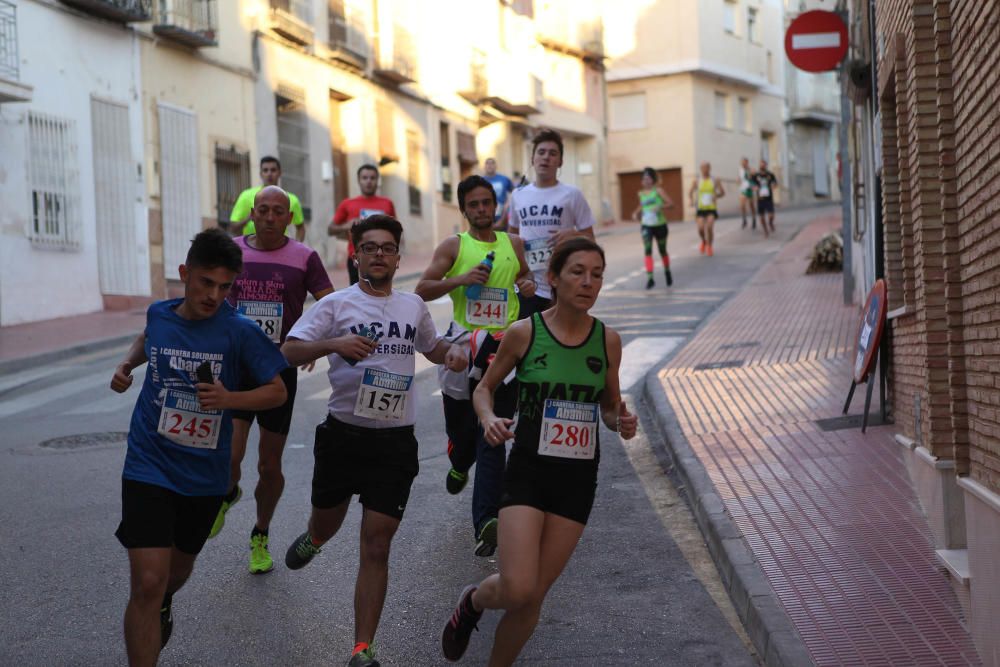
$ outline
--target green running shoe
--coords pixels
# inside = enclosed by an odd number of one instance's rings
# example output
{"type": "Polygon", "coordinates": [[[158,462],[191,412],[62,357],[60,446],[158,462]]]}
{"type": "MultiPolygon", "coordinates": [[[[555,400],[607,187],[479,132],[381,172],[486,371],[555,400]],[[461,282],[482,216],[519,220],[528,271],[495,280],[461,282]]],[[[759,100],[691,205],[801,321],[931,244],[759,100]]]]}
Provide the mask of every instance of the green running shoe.
{"type": "Polygon", "coordinates": [[[273,569],[273,560],[267,549],[268,541],[268,536],[259,533],[251,536],[250,542],[251,548],[249,571],[253,574],[261,574],[269,572],[273,569]]]}
{"type": "Polygon", "coordinates": [[[161,650],[166,646],[171,636],[173,627],[172,612],[172,605],[168,603],[168,605],[160,609],[161,650]]]}
{"type": "Polygon", "coordinates": [[[321,552],[321,548],[314,545],[307,530],[301,535],[291,544],[286,553],[285,561],[286,565],[289,569],[296,570],[303,567],[311,561],[313,557],[321,552]]]}
{"type": "Polygon", "coordinates": [[[236,496],[231,502],[224,499],[208,537],[210,539],[218,535],[224,526],[225,522],[225,516],[229,509],[239,501],[242,495],[242,490],[238,485],[236,488],[236,496]]]}
{"type": "Polygon", "coordinates": [[[477,543],[474,552],[476,556],[487,557],[494,555],[497,547],[497,542],[498,518],[492,518],[483,523],[477,538],[477,543]]]}
{"type": "Polygon", "coordinates": [[[347,663],[347,667],[380,667],[380,664],[375,657],[374,646],[369,646],[369,647],[353,655],[349,662],[347,663]]]}
{"type": "Polygon", "coordinates": [[[459,494],[467,484],[469,477],[468,473],[462,473],[451,467],[446,478],[446,488],[449,493],[453,495],[459,494]]]}

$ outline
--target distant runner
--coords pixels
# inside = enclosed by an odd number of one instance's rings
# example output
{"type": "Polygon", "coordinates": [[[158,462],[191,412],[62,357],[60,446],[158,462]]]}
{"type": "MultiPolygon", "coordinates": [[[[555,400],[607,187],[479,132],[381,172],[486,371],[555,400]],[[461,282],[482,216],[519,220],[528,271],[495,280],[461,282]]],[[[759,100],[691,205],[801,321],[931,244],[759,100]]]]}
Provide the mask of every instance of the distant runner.
{"type": "MultiPolygon", "coordinates": [[[[247,236],[255,233],[254,224],[250,217],[256,195],[263,187],[279,185],[281,177],[281,168],[279,160],[272,156],[264,156],[260,162],[260,174],[262,185],[246,189],[239,196],[231,212],[230,219],[231,227],[236,227],[231,223],[237,223],[243,227],[233,234],[247,236]]],[[[291,237],[293,228],[295,239],[300,242],[304,241],[305,236],[304,217],[300,201],[296,195],[286,191],[290,200],[291,224],[285,232],[291,237]]]]}
{"type": "Polygon", "coordinates": [[[346,266],[350,285],[356,284],[359,280],[355,260],[355,248],[352,240],[351,226],[372,215],[385,214],[395,218],[396,214],[392,200],[376,195],[380,176],[378,168],[372,164],[364,164],[357,170],[357,179],[362,195],[346,199],[338,205],[331,223],[328,228],[328,234],[348,241],[346,266]]]}
{"type": "Polygon", "coordinates": [[[747,228],[747,212],[750,212],[752,220],[752,230],[755,230],[757,225],[757,213],[754,200],[754,189],[755,185],[752,178],[752,174],[748,159],[744,157],[741,161],[738,174],[740,193],[739,197],[742,220],[742,228],[747,228]]]}
{"type": "Polygon", "coordinates": [[[761,159],[758,171],[753,175],[753,179],[757,195],[757,208],[766,237],[775,230],[774,223],[775,212],[774,195],[778,188],[778,182],[776,176],[768,168],[767,160],[761,159]]]}
{"type": "Polygon", "coordinates": [[[713,256],[714,232],[714,225],[718,216],[717,207],[717,199],[725,195],[721,182],[711,176],[711,164],[704,161],[700,166],[700,178],[695,178],[689,191],[692,207],[696,207],[696,218],[699,235],[701,239],[700,252],[709,256],[713,256]]]}
{"type": "Polygon", "coordinates": [[[642,188],[638,194],[639,204],[633,212],[633,219],[640,221],[644,251],[644,263],[647,275],[646,290],[655,287],[652,252],[652,243],[655,238],[663,267],[667,286],[671,286],[673,282],[670,267],[670,259],[667,250],[668,229],[664,209],[675,207],[672,200],[658,184],[659,178],[657,173],[652,167],[646,167],[642,173],[641,180],[642,188]]]}

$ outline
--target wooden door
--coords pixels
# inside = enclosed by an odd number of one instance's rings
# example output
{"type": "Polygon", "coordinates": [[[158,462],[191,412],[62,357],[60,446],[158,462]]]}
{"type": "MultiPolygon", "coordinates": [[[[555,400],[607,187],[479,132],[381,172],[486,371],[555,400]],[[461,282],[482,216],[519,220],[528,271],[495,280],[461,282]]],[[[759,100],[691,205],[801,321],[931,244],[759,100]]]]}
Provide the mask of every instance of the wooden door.
{"type": "MultiPolygon", "coordinates": [[[[674,207],[664,211],[668,222],[682,221],[684,208],[682,172],[680,168],[659,169],[660,186],[674,203],[674,207]]],[[[621,214],[622,219],[628,219],[638,204],[638,193],[641,188],[641,172],[626,172],[618,174],[619,183],[621,214]]]]}

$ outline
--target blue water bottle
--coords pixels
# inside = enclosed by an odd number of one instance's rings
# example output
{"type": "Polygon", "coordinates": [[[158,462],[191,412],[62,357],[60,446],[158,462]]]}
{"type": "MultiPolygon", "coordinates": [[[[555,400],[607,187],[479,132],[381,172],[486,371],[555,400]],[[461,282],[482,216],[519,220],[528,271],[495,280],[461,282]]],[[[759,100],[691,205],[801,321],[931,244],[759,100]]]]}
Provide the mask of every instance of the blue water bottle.
{"type": "MultiPolygon", "coordinates": [[[[476,300],[480,297],[482,285],[478,284],[474,284],[466,287],[466,298],[472,300],[476,300]]],[[[495,251],[490,251],[481,263],[489,269],[492,269],[493,264],[495,257],[495,251]]]]}

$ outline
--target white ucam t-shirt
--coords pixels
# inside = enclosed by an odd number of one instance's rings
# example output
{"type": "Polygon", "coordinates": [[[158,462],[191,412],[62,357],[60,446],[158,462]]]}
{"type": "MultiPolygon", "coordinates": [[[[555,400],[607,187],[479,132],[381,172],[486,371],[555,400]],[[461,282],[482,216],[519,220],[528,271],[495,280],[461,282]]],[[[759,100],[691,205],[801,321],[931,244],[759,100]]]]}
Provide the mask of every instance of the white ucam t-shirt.
{"type": "Polygon", "coordinates": [[[551,289],[546,279],[548,263],[552,253],[551,238],[557,233],[564,230],[583,230],[594,226],[595,221],[588,205],[579,189],[563,183],[558,183],[552,187],[540,188],[531,183],[517,189],[511,194],[510,221],[511,231],[524,239],[526,260],[534,275],[537,287],[536,294],[547,299],[551,297],[551,289]]]}
{"type": "Polygon", "coordinates": [[[414,294],[393,290],[388,298],[368,295],[356,284],[348,288],[325,296],[303,314],[289,332],[288,337],[313,342],[360,332],[362,326],[373,329],[379,336],[379,346],[372,355],[352,365],[336,353],[327,357],[330,366],[328,376],[332,391],[328,405],[329,412],[338,420],[358,426],[378,429],[412,425],[415,421],[414,391],[415,353],[427,353],[434,349],[440,339],[427,307],[421,298],[414,294]]]}

